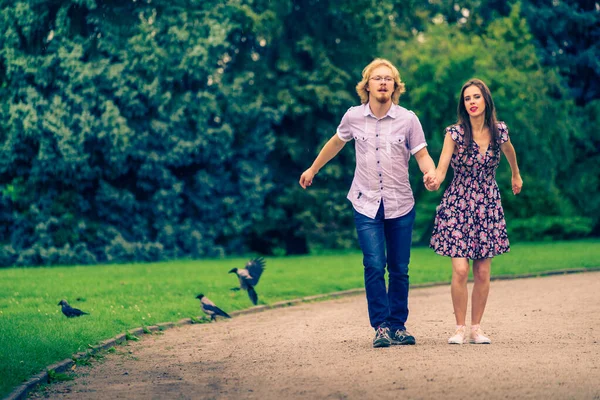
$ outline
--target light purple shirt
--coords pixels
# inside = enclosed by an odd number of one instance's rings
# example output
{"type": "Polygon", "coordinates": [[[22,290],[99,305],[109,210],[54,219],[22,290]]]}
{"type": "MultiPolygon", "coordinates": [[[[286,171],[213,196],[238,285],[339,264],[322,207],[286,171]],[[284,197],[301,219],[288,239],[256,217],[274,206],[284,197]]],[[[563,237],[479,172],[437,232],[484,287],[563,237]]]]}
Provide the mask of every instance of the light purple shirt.
{"type": "Polygon", "coordinates": [[[413,112],[393,103],[387,114],[379,119],[373,115],[368,104],[349,108],[337,129],[337,135],[345,142],[355,139],[356,159],[356,167],[353,182],[347,197],[356,211],[371,218],[375,218],[381,202],[384,202],[385,219],[397,218],[409,213],[414,205],[414,198],[409,182],[408,163],[411,155],[427,146],[423,130],[417,116],[413,112]]]}

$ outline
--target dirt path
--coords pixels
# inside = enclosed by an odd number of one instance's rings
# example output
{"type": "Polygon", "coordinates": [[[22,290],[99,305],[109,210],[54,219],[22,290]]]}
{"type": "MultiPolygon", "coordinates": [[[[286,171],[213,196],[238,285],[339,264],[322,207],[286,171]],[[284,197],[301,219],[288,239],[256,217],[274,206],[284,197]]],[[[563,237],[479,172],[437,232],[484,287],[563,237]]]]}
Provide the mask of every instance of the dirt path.
{"type": "Polygon", "coordinates": [[[375,349],[371,345],[373,333],[369,325],[364,295],[324,302],[308,304],[237,317],[228,321],[169,329],[162,335],[147,336],[141,341],[122,346],[92,367],[78,367],[79,377],[74,381],[52,385],[46,394],[56,399],[341,399],[406,398],[414,399],[459,398],[478,399],[523,398],[556,399],[600,399],[600,272],[493,282],[483,326],[493,345],[447,345],[446,341],[453,329],[454,322],[448,286],[411,290],[409,329],[417,338],[417,345],[375,349]]]}

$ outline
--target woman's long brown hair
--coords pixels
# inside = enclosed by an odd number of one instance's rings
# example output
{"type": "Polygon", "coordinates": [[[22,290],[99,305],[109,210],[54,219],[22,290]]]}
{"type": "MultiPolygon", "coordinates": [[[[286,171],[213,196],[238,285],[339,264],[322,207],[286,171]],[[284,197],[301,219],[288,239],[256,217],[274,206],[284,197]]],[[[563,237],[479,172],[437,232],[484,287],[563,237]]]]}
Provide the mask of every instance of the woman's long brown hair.
{"type": "Polygon", "coordinates": [[[474,85],[479,88],[484,98],[485,104],[485,124],[490,130],[492,136],[490,145],[494,149],[498,146],[500,135],[498,127],[494,103],[489,89],[485,83],[479,79],[474,78],[467,81],[462,87],[459,100],[457,113],[458,115],[458,124],[461,125],[464,131],[464,138],[466,149],[470,152],[470,146],[473,136],[469,115],[464,102],[464,93],[467,88],[474,85]]]}

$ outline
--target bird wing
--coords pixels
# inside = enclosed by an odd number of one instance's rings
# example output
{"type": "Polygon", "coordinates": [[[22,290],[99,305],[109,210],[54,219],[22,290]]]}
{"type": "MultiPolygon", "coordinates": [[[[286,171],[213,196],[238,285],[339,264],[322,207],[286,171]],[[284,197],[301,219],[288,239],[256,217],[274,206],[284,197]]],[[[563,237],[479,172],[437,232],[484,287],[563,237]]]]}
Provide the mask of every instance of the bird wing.
{"type": "Polygon", "coordinates": [[[257,284],[265,268],[265,263],[264,258],[260,257],[249,261],[246,265],[246,270],[249,272],[251,279],[249,283],[253,286],[257,284]]]}
{"type": "Polygon", "coordinates": [[[88,313],[82,311],[82,310],[69,306],[65,306],[65,310],[64,311],[65,315],[70,316],[75,316],[88,315],[88,313]]]}
{"type": "Polygon", "coordinates": [[[228,314],[213,304],[214,305],[205,304],[204,303],[203,308],[207,313],[208,314],[213,313],[227,318],[231,318],[228,314]]]}

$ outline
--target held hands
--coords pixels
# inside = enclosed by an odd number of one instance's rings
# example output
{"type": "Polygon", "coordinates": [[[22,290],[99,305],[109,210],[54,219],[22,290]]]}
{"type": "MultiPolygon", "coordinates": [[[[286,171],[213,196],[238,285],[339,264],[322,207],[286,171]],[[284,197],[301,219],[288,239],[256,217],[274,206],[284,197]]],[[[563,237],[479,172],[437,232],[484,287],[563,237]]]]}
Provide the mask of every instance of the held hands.
{"type": "Polygon", "coordinates": [[[438,177],[437,176],[436,171],[437,170],[433,169],[428,171],[428,172],[424,174],[423,179],[424,184],[427,190],[431,191],[435,191],[438,190],[441,183],[438,177]]]}
{"type": "MultiPolygon", "coordinates": [[[[427,190],[431,191],[435,191],[439,189],[441,182],[440,177],[437,176],[435,168],[424,174],[423,179],[424,184],[427,190]]],[[[312,168],[312,167],[304,171],[301,176],[299,182],[300,186],[304,189],[312,185],[313,178],[316,174],[312,168]]],[[[515,189],[515,181],[513,177],[513,192],[515,189]]],[[[522,185],[522,179],[518,188],[519,192],[522,185]]]]}
{"type": "Polygon", "coordinates": [[[520,175],[521,174],[516,173],[518,174],[512,176],[512,186],[513,194],[516,195],[520,193],[523,185],[523,181],[520,175]]]}
{"type": "Polygon", "coordinates": [[[307,170],[303,172],[300,178],[299,183],[302,188],[305,189],[309,186],[313,185],[312,184],[313,179],[316,174],[312,168],[312,167],[307,169],[307,170]]]}

